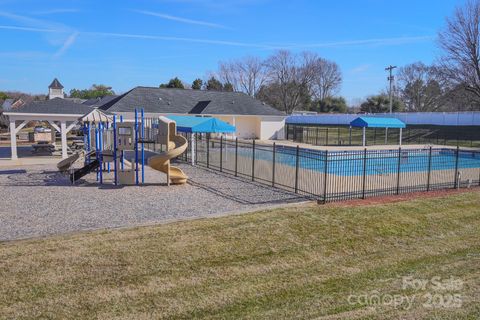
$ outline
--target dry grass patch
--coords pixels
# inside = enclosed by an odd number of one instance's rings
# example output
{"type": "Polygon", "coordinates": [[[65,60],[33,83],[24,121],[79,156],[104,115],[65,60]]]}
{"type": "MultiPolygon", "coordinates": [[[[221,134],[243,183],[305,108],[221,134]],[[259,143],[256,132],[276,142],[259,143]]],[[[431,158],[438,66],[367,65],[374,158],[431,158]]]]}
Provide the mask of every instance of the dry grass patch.
{"type": "Polygon", "coordinates": [[[474,192],[433,199],[420,199],[400,203],[354,207],[291,207],[236,216],[180,222],[157,226],[87,233],[27,241],[9,242],[0,245],[0,318],[100,319],[198,318],[293,319],[317,318],[334,319],[413,319],[424,318],[477,319],[480,312],[480,193],[474,192]],[[462,300],[462,308],[425,308],[422,297],[432,290],[402,290],[403,276],[423,279],[456,277],[464,282],[461,291],[442,291],[442,295],[459,293],[462,300]],[[418,296],[410,308],[381,304],[351,303],[348,296],[374,293],[382,295],[418,296]]]}

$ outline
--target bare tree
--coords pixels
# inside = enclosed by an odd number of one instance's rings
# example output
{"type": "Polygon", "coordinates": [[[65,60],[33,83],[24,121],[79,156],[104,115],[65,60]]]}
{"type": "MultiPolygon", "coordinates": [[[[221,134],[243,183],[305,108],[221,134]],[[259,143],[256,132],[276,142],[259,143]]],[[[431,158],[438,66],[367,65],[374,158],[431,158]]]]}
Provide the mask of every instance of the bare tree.
{"type": "Polygon", "coordinates": [[[454,112],[463,111],[476,111],[480,110],[480,101],[476,95],[471,92],[466,90],[464,86],[459,86],[449,89],[445,96],[444,106],[442,110],[447,111],[456,111],[454,112]]]}
{"type": "Polygon", "coordinates": [[[314,65],[315,69],[315,74],[312,89],[312,93],[317,100],[322,101],[328,98],[332,98],[336,94],[340,88],[342,81],[342,77],[341,72],[339,66],[335,62],[331,61],[321,58],[317,58],[314,65]]]}
{"type": "Polygon", "coordinates": [[[400,97],[406,108],[406,111],[413,112],[438,111],[445,105],[445,89],[437,67],[431,66],[427,66],[421,62],[417,62],[400,68],[398,75],[398,81],[400,97]]]}
{"type": "Polygon", "coordinates": [[[251,96],[255,96],[259,89],[264,83],[266,79],[266,72],[265,63],[260,58],[251,56],[240,59],[227,62],[220,62],[219,67],[219,77],[223,83],[230,83],[233,87],[234,91],[241,91],[251,96]]]}
{"type": "Polygon", "coordinates": [[[445,30],[439,33],[439,45],[444,51],[444,55],[440,60],[442,67],[453,86],[462,86],[468,91],[474,94],[477,99],[480,100],[480,22],[480,0],[468,0],[465,6],[456,8],[453,17],[447,19],[445,30]]]}
{"type": "Polygon", "coordinates": [[[295,55],[288,51],[282,50],[272,56],[266,61],[267,71],[269,76],[267,86],[269,90],[262,90],[267,93],[267,101],[277,101],[276,107],[282,110],[287,114],[291,114],[295,109],[304,104],[305,97],[309,95],[316,72],[315,63],[318,58],[315,54],[309,53],[303,53],[299,55],[295,55]]]}

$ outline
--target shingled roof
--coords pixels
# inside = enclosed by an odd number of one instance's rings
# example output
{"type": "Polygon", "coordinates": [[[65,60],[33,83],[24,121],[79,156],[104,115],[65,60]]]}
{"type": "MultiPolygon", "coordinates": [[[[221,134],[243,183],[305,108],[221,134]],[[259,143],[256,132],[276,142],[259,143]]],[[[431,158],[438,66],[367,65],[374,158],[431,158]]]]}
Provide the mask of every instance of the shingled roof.
{"type": "Polygon", "coordinates": [[[87,99],[86,101],[82,102],[82,104],[92,106],[100,106],[104,105],[117,97],[117,95],[109,95],[101,98],[95,98],[87,99]]]}
{"type": "Polygon", "coordinates": [[[56,77],[49,86],[48,88],[51,89],[63,89],[64,87],[59,81],[56,77]]]}
{"type": "Polygon", "coordinates": [[[10,110],[9,113],[20,113],[43,114],[66,114],[83,115],[93,110],[92,107],[77,103],[67,100],[59,98],[54,98],[54,99],[42,101],[34,101],[30,103],[24,105],[18,108],[10,110]]]}
{"type": "Polygon", "coordinates": [[[233,92],[223,92],[196,90],[178,89],[147,87],[136,87],[122,95],[115,98],[98,108],[112,112],[134,112],[135,108],[143,108],[146,113],[165,113],[190,114],[235,115],[253,115],[282,116],[284,113],[243,93],[233,92]]]}

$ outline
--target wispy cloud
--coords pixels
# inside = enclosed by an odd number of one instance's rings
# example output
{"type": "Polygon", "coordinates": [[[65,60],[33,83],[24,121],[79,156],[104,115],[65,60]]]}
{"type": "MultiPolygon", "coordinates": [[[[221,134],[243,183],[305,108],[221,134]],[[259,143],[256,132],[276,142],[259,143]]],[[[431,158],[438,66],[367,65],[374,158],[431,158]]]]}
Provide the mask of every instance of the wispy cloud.
{"type": "Polygon", "coordinates": [[[305,44],[298,44],[288,45],[287,48],[311,48],[334,47],[359,46],[364,45],[399,45],[420,42],[430,41],[434,39],[434,36],[415,36],[413,37],[400,37],[382,38],[378,38],[355,40],[340,41],[334,42],[329,42],[305,44]]]}
{"type": "MultiPolygon", "coordinates": [[[[366,46],[384,46],[401,45],[422,42],[432,41],[435,36],[422,36],[377,38],[339,41],[333,42],[305,43],[283,44],[259,43],[253,43],[228,40],[217,40],[201,38],[183,37],[176,37],[157,35],[95,31],[85,32],[74,30],[67,26],[33,18],[12,14],[0,11],[0,17],[3,16],[21,23],[23,26],[7,25],[0,25],[0,29],[6,29],[31,32],[36,32],[48,34],[60,34],[56,38],[50,37],[57,40],[51,43],[61,48],[55,54],[60,57],[66,50],[72,46],[78,35],[82,35],[102,37],[134,39],[154,40],[159,41],[185,42],[229,46],[254,48],[261,50],[294,49],[330,48],[343,47],[366,46]]],[[[190,20],[186,19],[187,21],[211,25],[220,26],[212,23],[190,20]]],[[[175,17],[175,19],[185,19],[181,18],[175,17]]]]}
{"type": "Polygon", "coordinates": [[[0,11],[0,17],[3,17],[8,19],[22,24],[28,27],[47,29],[63,30],[68,28],[66,26],[58,23],[55,23],[44,20],[33,18],[26,16],[3,11],[0,11]]]}
{"type": "Polygon", "coordinates": [[[57,9],[53,9],[38,11],[31,12],[32,15],[51,15],[55,14],[72,13],[76,13],[80,11],[78,9],[68,8],[55,8],[57,9]]]}
{"type": "Polygon", "coordinates": [[[55,58],[61,57],[75,42],[79,34],[78,32],[75,32],[72,34],[67,38],[62,46],[54,55],[55,58]]]}
{"type": "MultiPolygon", "coordinates": [[[[156,35],[141,34],[121,33],[94,31],[92,32],[76,32],[77,36],[79,34],[93,36],[97,36],[119,38],[141,39],[150,40],[186,42],[209,44],[254,48],[266,50],[292,49],[324,48],[329,47],[333,48],[338,47],[347,47],[367,45],[385,46],[390,45],[398,45],[429,41],[433,40],[434,36],[401,37],[372,39],[354,40],[333,42],[297,44],[271,44],[253,43],[223,40],[216,40],[200,38],[179,37],[175,37],[156,35]]],[[[0,25],[0,29],[9,29],[23,31],[39,32],[62,33],[68,32],[64,30],[47,29],[27,27],[0,25]]]]}
{"type": "MultiPolygon", "coordinates": [[[[142,39],[149,40],[168,41],[185,42],[209,44],[232,46],[257,48],[264,49],[278,49],[281,47],[275,47],[263,44],[241,42],[222,40],[215,40],[199,38],[177,37],[162,36],[158,35],[136,34],[123,33],[103,32],[75,32],[76,35],[99,36],[104,37],[119,38],[142,39]]],[[[14,30],[21,31],[43,33],[60,33],[64,34],[68,31],[61,30],[26,27],[7,25],[0,25],[0,29],[14,30]]],[[[63,41],[63,46],[66,40],[63,41]]]]}
{"type": "Polygon", "coordinates": [[[27,16],[12,13],[3,11],[0,11],[0,16],[18,23],[22,25],[18,26],[10,25],[1,25],[0,29],[5,29],[32,32],[36,32],[42,34],[49,43],[54,46],[60,48],[52,55],[55,57],[59,57],[65,53],[74,43],[78,35],[77,31],[63,24],[41,19],[34,18],[27,16]]]}
{"type": "Polygon", "coordinates": [[[21,25],[13,26],[4,25],[4,29],[11,28],[9,29],[23,30],[19,28],[24,28],[23,31],[39,32],[43,32],[47,41],[52,45],[57,46],[61,46],[65,41],[66,37],[75,31],[71,28],[63,24],[47,20],[35,18],[3,11],[0,11],[0,16],[13,21],[21,25]]]}
{"type": "Polygon", "coordinates": [[[219,11],[226,12],[237,12],[248,7],[256,6],[271,2],[271,0],[221,0],[223,1],[215,0],[158,0],[167,3],[173,3],[204,8],[214,10],[218,13],[219,11]]]}
{"type": "Polygon", "coordinates": [[[102,32],[82,32],[82,34],[94,36],[112,37],[123,38],[140,39],[153,40],[168,41],[187,42],[209,44],[222,45],[243,47],[247,47],[267,49],[268,48],[273,49],[277,49],[277,47],[273,47],[266,45],[262,44],[239,42],[234,41],[214,40],[198,38],[174,37],[153,35],[139,34],[120,33],[102,32]]]}
{"type": "Polygon", "coordinates": [[[0,29],[12,30],[23,31],[35,32],[42,33],[56,33],[60,32],[58,30],[50,29],[34,28],[30,27],[26,27],[7,25],[0,25],[0,29]]]}
{"type": "Polygon", "coordinates": [[[174,21],[187,24],[199,25],[208,27],[213,28],[219,28],[228,29],[228,27],[215,23],[197,20],[190,19],[161,13],[149,11],[139,10],[131,10],[134,12],[140,13],[140,14],[152,16],[167,20],[174,21]]]}

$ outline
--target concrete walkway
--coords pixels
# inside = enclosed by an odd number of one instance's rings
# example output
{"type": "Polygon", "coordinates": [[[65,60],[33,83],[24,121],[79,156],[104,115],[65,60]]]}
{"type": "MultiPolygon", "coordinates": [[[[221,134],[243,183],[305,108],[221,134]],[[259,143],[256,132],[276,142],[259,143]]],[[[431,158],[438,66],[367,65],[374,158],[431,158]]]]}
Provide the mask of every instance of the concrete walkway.
{"type": "Polygon", "coordinates": [[[33,156],[31,151],[33,150],[31,146],[17,146],[18,157],[20,157],[16,160],[11,160],[11,150],[10,146],[0,145],[0,168],[16,167],[23,166],[42,165],[55,164],[62,160],[60,156],[33,156]]]}

